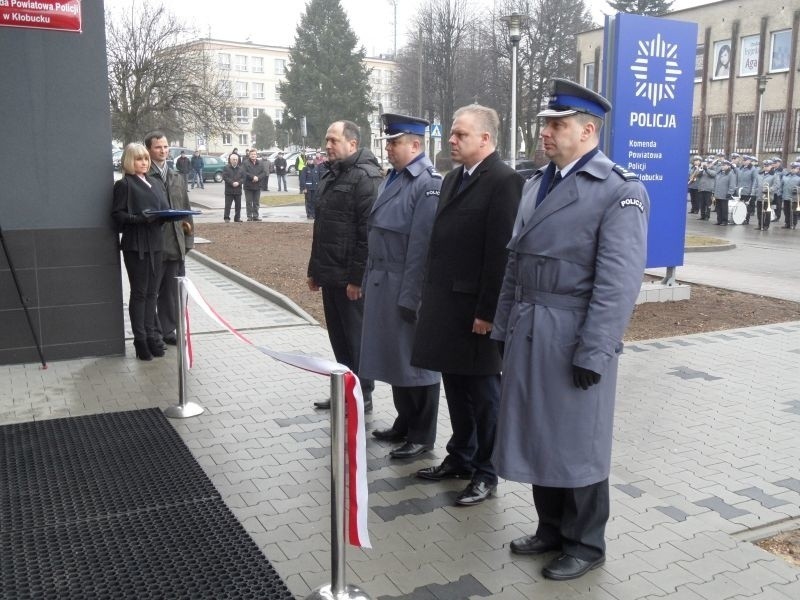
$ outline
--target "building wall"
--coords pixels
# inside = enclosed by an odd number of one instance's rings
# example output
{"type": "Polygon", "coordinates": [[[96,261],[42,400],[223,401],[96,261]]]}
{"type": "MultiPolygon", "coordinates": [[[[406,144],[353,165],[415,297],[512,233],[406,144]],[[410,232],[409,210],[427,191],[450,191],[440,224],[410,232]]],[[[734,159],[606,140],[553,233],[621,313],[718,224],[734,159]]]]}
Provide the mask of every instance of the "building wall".
{"type": "MultiPolygon", "coordinates": [[[[46,361],[124,353],[124,333],[121,276],[116,234],[111,226],[110,211],[113,174],[111,167],[111,133],[108,96],[103,7],[102,2],[83,2],[82,7],[82,33],[0,27],[0,129],[3,141],[0,145],[0,227],[46,361]]],[[[0,364],[38,362],[38,355],[5,253],[0,248],[0,364]]]]}
{"type": "MultiPolygon", "coordinates": [[[[777,155],[786,160],[800,152],[800,80],[797,76],[798,64],[798,26],[800,22],[800,5],[797,1],[781,3],[767,3],[757,0],[724,0],[702,6],[673,12],[664,18],[698,23],[697,70],[694,90],[692,152],[705,154],[718,151],[755,153],[759,96],[759,76],[768,77],[762,99],[762,128],[759,155],[777,155]],[[720,62],[720,51],[724,45],[729,45],[731,52],[729,74],[715,68],[720,62]]],[[[577,41],[579,56],[578,76],[581,83],[597,89],[602,70],[603,29],[596,29],[579,34],[577,41]],[[596,73],[593,81],[587,81],[586,75],[596,73]]]]}
{"type": "MultiPolygon", "coordinates": [[[[252,122],[256,115],[254,111],[264,111],[274,121],[281,121],[285,107],[279,96],[278,85],[285,80],[285,71],[289,64],[289,47],[259,45],[247,42],[237,42],[209,39],[200,41],[213,56],[219,70],[219,78],[230,81],[235,103],[244,110],[234,116],[234,123],[227,137],[212,136],[207,139],[202,134],[202,126],[197,127],[198,133],[188,132],[184,143],[190,147],[205,146],[209,153],[228,152],[236,147],[242,150],[253,145],[251,130],[252,122]]],[[[367,57],[364,62],[372,71],[370,78],[373,104],[377,107],[380,102],[385,112],[391,112],[397,102],[393,88],[394,76],[397,67],[394,61],[367,57]]],[[[377,110],[370,117],[373,139],[380,134],[377,110]]],[[[263,143],[258,139],[255,144],[259,149],[266,149],[271,146],[273,141],[263,143]]],[[[308,140],[307,145],[313,147],[323,141],[308,140]]]]}

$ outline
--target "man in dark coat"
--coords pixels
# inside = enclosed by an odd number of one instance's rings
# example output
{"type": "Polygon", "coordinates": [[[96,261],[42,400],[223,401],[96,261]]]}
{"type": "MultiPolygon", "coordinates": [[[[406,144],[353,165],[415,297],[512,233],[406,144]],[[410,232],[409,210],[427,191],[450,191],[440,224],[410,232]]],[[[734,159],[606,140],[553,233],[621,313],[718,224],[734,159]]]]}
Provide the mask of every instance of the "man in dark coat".
{"type": "MultiPolygon", "coordinates": [[[[373,154],[366,148],[359,149],[360,133],[357,125],[349,121],[338,121],[331,124],[326,133],[326,149],[330,164],[318,187],[317,204],[307,282],[311,291],[322,291],[323,306],[329,338],[336,360],[358,374],[364,305],[361,288],[368,255],[367,222],[382,176],[379,165],[373,154]]],[[[374,381],[362,377],[360,381],[366,412],[371,410],[374,381]]],[[[314,403],[315,407],[325,409],[330,408],[330,399],[314,403]]]]}
{"type": "Polygon", "coordinates": [[[191,158],[190,162],[192,173],[192,182],[191,186],[193,190],[197,186],[204,190],[204,176],[203,178],[204,161],[199,150],[196,150],[191,158]]]}
{"type": "Polygon", "coordinates": [[[242,166],[244,174],[244,183],[243,187],[246,201],[247,221],[261,221],[260,214],[260,195],[262,182],[267,176],[265,168],[261,160],[258,159],[256,150],[251,149],[242,166]]]}
{"type": "MultiPolygon", "coordinates": [[[[157,325],[164,342],[172,345],[176,345],[176,327],[178,315],[177,300],[177,286],[176,277],[185,275],[185,255],[194,246],[193,218],[190,216],[180,221],[168,221],[163,224],[164,248],[162,255],[163,266],[161,275],[157,305],[157,325]]],[[[170,209],[188,210],[191,208],[186,188],[180,175],[168,166],[169,144],[165,134],[160,131],[154,131],[145,136],[145,145],[151,157],[151,167],[148,174],[161,182],[165,189],[170,209]]]]}
{"type": "Polygon", "coordinates": [[[277,157],[274,162],[274,168],[276,175],[278,191],[288,191],[286,179],[287,167],[287,163],[283,152],[279,152],[277,157]]]}
{"type": "Polygon", "coordinates": [[[415,366],[441,372],[453,431],[447,446],[448,455],[441,465],[419,470],[418,477],[436,480],[455,478],[470,479],[470,483],[455,501],[462,506],[481,503],[495,491],[498,476],[491,462],[500,392],[501,360],[498,343],[489,339],[507,255],[506,245],[509,241],[524,179],[501,160],[495,149],[499,123],[495,110],[478,105],[470,105],[456,111],[449,140],[452,158],[463,166],[451,170],[444,179],[430,241],[422,299],[411,363],[415,366]]]}
{"type": "Polygon", "coordinates": [[[551,162],[526,182],[512,240],[492,337],[504,343],[503,382],[493,462],[502,478],[532,484],[534,502],[539,518],[536,534],[512,540],[511,551],[518,554],[561,553],[543,568],[543,576],[557,580],[572,580],[603,564],[605,557],[604,531],[609,515],[609,480],[617,367],[624,333],[641,287],[645,263],[649,199],[639,178],[613,163],[598,149],[599,133],[610,104],[601,95],[567,80],[555,79],[548,107],[538,115],[544,119],[541,135],[544,152],[551,162]]]}
{"type": "Polygon", "coordinates": [[[185,155],[185,151],[181,150],[178,158],[175,162],[175,166],[178,172],[181,174],[188,189],[188,181],[189,175],[191,171],[191,166],[190,159],[185,155]]]}
{"type": "Polygon", "coordinates": [[[391,428],[373,430],[372,435],[378,439],[406,442],[389,453],[391,457],[404,459],[413,458],[432,449],[435,441],[440,390],[440,373],[414,367],[410,363],[430,234],[437,207],[442,180],[424,151],[426,120],[408,116],[385,113],[381,117],[383,121],[388,159],[393,166],[380,188],[368,220],[368,261],[363,288],[365,299],[360,375],[386,382],[392,386],[392,396],[398,415],[391,428]]]}

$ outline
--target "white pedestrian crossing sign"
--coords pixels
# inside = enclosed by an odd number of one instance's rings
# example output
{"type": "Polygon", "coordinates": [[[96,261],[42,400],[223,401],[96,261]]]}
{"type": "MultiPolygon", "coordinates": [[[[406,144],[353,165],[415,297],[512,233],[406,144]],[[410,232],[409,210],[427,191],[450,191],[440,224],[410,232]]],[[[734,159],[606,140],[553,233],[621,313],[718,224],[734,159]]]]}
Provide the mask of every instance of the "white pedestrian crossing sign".
{"type": "Polygon", "coordinates": [[[441,138],[442,136],[441,129],[441,125],[437,123],[433,123],[430,129],[430,136],[433,138],[441,138]]]}

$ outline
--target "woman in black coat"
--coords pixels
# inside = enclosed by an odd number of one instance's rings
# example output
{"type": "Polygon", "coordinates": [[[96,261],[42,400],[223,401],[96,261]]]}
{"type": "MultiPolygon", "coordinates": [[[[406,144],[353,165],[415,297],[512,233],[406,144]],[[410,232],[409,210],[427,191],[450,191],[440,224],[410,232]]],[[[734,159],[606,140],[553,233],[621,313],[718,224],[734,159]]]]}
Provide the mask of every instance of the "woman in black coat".
{"type": "Polygon", "coordinates": [[[159,276],[162,263],[162,253],[164,245],[161,220],[144,214],[146,210],[164,210],[169,208],[163,186],[147,175],[150,165],[150,157],[146,148],[140,144],[133,143],[126,146],[122,158],[122,166],[125,176],[114,184],[113,192],[112,217],[122,234],[121,247],[130,285],[129,313],[136,355],[140,360],[151,360],[153,356],[164,356],[164,351],[155,323],[159,276]]]}
{"type": "Polygon", "coordinates": [[[241,207],[242,185],[244,183],[245,175],[244,171],[240,164],[238,154],[232,152],[228,158],[228,164],[223,168],[222,178],[225,183],[224,194],[224,221],[229,223],[230,217],[231,205],[235,204],[234,222],[241,222],[241,207]]]}

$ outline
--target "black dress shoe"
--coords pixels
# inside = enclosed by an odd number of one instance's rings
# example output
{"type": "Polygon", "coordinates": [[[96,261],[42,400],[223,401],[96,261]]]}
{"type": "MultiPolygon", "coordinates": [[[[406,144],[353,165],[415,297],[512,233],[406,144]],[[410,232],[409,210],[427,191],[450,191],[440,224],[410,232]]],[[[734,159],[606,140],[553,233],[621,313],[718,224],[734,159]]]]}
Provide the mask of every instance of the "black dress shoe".
{"type": "Polygon", "coordinates": [[[424,444],[420,444],[409,442],[407,442],[399,447],[390,451],[390,455],[392,458],[403,459],[413,458],[432,450],[432,446],[424,444]]]}
{"type": "Polygon", "coordinates": [[[166,345],[162,342],[160,338],[147,338],[146,342],[152,356],[157,357],[163,357],[165,354],[166,345]]]}
{"type": "Polygon", "coordinates": [[[399,441],[404,441],[407,435],[395,430],[391,426],[390,428],[373,430],[371,435],[376,439],[384,441],[390,441],[394,442],[399,441]]]}
{"type": "Polygon", "coordinates": [[[496,485],[490,485],[483,481],[471,481],[468,485],[465,490],[461,492],[455,501],[457,505],[466,506],[476,505],[481,503],[496,492],[496,485]]]}
{"type": "Polygon", "coordinates": [[[559,543],[553,543],[545,541],[535,535],[528,535],[513,540],[510,544],[511,552],[522,555],[529,555],[540,554],[556,550],[560,550],[561,547],[559,543]]]}
{"type": "Polygon", "coordinates": [[[417,470],[416,476],[421,478],[438,481],[448,479],[471,479],[473,472],[467,468],[453,466],[445,462],[440,465],[417,470]]]}
{"type": "Polygon", "coordinates": [[[165,344],[174,345],[172,346],[177,345],[177,339],[175,334],[168,334],[162,337],[165,344]]]}
{"type": "Polygon", "coordinates": [[[590,571],[601,566],[606,562],[604,556],[594,560],[585,560],[565,554],[562,554],[551,561],[548,565],[543,568],[542,573],[545,578],[561,581],[570,580],[578,578],[590,571]]]}

